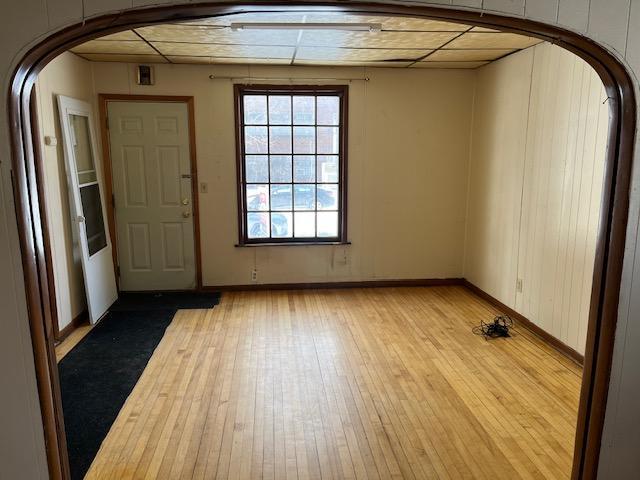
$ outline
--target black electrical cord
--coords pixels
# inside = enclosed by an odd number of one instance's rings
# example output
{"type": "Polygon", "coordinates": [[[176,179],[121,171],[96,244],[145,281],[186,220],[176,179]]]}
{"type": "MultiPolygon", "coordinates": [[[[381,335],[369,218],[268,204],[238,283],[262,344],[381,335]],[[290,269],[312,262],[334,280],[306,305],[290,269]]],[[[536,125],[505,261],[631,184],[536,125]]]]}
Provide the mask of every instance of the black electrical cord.
{"type": "Polygon", "coordinates": [[[509,330],[513,327],[514,323],[513,319],[506,315],[499,315],[494,318],[492,322],[488,323],[481,320],[480,325],[472,329],[472,332],[477,335],[482,335],[486,340],[495,338],[510,337],[509,330]]]}

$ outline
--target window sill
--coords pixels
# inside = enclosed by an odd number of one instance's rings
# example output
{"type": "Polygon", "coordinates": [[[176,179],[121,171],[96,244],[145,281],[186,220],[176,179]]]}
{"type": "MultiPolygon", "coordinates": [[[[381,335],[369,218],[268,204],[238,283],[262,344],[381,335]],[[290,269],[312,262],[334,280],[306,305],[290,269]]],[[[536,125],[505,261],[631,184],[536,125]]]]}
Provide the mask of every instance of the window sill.
{"type": "Polygon", "coordinates": [[[236,244],[235,247],[237,248],[252,247],[271,247],[294,246],[326,246],[347,245],[351,245],[351,241],[331,241],[327,242],[317,241],[311,242],[273,242],[236,244]]]}

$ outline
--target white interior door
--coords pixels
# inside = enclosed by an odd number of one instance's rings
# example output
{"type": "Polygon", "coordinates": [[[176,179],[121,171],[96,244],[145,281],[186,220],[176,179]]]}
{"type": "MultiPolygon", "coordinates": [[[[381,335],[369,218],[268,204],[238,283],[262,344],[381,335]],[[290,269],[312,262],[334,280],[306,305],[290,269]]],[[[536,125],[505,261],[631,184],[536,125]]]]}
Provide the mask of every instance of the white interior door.
{"type": "Polygon", "coordinates": [[[64,142],[65,161],[74,226],[77,230],[81,252],[81,260],[90,321],[94,323],[99,320],[118,297],[110,238],[107,231],[106,210],[103,192],[104,186],[100,168],[97,161],[97,151],[91,104],[67,97],[58,96],[58,104],[64,142]]]}
{"type": "Polygon", "coordinates": [[[185,102],[143,102],[113,101],[108,103],[108,119],[117,233],[117,243],[121,290],[128,291],[159,290],[186,290],[196,288],[196,272],[192,202],[192,185],[189,134],[188,107],[185,102]]]}

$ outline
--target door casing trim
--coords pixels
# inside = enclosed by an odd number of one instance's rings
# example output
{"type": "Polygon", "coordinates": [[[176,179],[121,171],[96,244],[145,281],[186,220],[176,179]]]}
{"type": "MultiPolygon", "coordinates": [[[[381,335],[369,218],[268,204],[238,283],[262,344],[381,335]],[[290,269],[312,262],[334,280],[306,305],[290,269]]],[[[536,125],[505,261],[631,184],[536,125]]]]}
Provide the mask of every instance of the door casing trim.
{"type": "MultiPolygon", "coordinates": [[[[98,97],[99,101],[99,121],[102,150],[105,187],[105,192],[107,200],[107,214],[112,245],[112,251],[115,268],[119,266],[117,247],[117,241],[115,211],[113,203],[113,182],[108,123],[108,102],[133,102],[186,103],[188,111],[188,120],[190,155],[191,188],[192,198],[192,208],[196,278],[196,290],[202,290],[202,269],[201,252],[197,162],[195,128],[194,96],[150,95],[110,94],[100,93],[98,97]]],[[[116,283],[119,289],[119,277],[116,273],[116,283]]]]}
{"type": "Polygon", "coordinates": [[[596,477],[612,360],[628,214],[631,172],[633,161],[637,107],[633,80],[623,65],[602,46],[589,38],[556,26],[522,18],[447,7],[419,6],[361,2],[350,0],[326,2],[319,0],[302,1],[265,0],[258,2],[203,3],[127,9],[117,13],[98,16],[68,27],[41,41],[25,54],[13,73],[8,94],[8,121],[11,143],[14,196],[37,380],[47,451],[47,459],[51,478],[69,478],[60,395],[51,331],[46,322],[51,313],[46,277],[45,239],[42,234],[43,199],[38,193],[37,170],[31,126],[30,97],[37,75],[45,65],[62,52],[88,40],[134,27],[174,21],[249,12],[292,11],[320,7],[341,12],[424,17],[472,24],[537,37],[563,47],[587,61],[599,75],[605,86],[611,113],[609,128],[600,219],[596,250],[583,378],[578,416],[572,479],[592,479],[596,477]]]}

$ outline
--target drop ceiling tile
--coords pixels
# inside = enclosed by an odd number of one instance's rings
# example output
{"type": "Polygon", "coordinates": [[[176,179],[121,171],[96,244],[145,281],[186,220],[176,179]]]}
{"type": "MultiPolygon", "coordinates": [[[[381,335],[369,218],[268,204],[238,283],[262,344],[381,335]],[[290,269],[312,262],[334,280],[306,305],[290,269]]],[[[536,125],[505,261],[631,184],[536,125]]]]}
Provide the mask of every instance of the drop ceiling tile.
{"type": "Polygon", "coordinates": [[[500,30],[493,29],[485,27],[478,26],[474,26],[471,30],[473,32],[483,32],[500,33],[500,30]]]}
{"type": "Polygon", "coordinates": [[[399,68],[408,67],[412,62],[396,62],[392,61],[386,62],[369,62],[347,61],[325,61],[321,60],[317,61],[296,60],[293,65],[318,66],[316,65],[329,66],[342,66],[365,67],[374,67],[399,68]]]}
{"type": "Polygon", "coordinates": [[[148,41],[178,42],[187,43],[204,43],[227,44],[253,45],[295,46],[299,32],[295,30],[248,30],[234,31],[227,27],[211,27],[168,24],[135,29],[139,34],[148,41]]]}
{"type": "Polygon", "coordinates": [[[98,38],[100,40],[133,40],[137,41],[141,40],[133,31],[129,30],[113,34],[98,38]]]}
{"type": "Polygon", "coordinates": [[[212,57],[206,56],[202,57],[194,56],[169,56],[167,57],[172,63],[183,64],[240,64],[247,65],[258,64],[281,65],[290,65],[290,59],[274,58],[253,58],[243,57],[239,58],[227,57],[212,57]]]}
{"type": "Polygon", "coordinates": [[[320,23],[324,22],[331,23],[381,23],[383,30],[434,31],[455,31],[460,32],[468,30],[471,26],[469,25],[443,21],[412,17],[347,14],[326,12],[322,13],[310,13],[306,15],[305,22],[320,23]]]}
{"type": "Polygon", "coordinates": [[[267,46],[232,45],[202,44],[178,43],[162,42],[152,42],[153,46],[159,50],[162,54],[171,56],[174,55],[199,56],[249,58],[284,58],[288,59],[292,58],[295,48],[291,47],[267,46]]]}
{"type": "Polygon", "coordinates": [[[188,55],[175,56],[171,55],[166,57],[170,62],[178,64],[212,64],[212,57],[206,56],[186,56],[188,55]]]}
{"type": "Polygon", "coordinates": [[[438,31],[455,31],[460,32],[468,30],[471,26],[464,24],[412,17],[392,16],[375,16],[369,15],[347,14],[325,11],[327,12],[285,13],[278,12],[246,13],[200,19],[182,23],[182,24],[189,25],[227,26],[233,23],[269,22],[280,23],[298,23],[302,22],[317,23],[381,23],[384,30],[438,31]]]}
{"type": "Polygon", "coordinates": [[[438,50],[436,51],[425,59],[426,62],[437,61],[485,61],[497,59],[514,51],[513,49],[468,49],[464,50],[438,50]]]}
{"type": "Polygon", "coordinates": [[[389,32],[385,31],[373,32],[332,31],[302,31],[300,45],[307,46],[332,47],[369,48],[400,48],[409,49],[413,48],[430,49],[437,48],[456,37],[460,33],[456,32],[389,32]]]}
{"type": "Polygon", "coordinates": [[[478,61],[456,62],[455,61],[449,62],[441,62],[433,61],[431,62],[423,61],[421,62],[417,62],[410,67],[413,68],[425,68],[448,69],[471,69],[480,67],[489,63],[488,61],[478,61]]]}
{"type": "Polygon", "coordinates": [[[263,12],[261,13],[244,13],[205,18],[180,23],[184,25],[199,25],[222,26],[228,26],[232,23],[247,22],[264,22],[287,23],[295,23],[304,21],[304,14],[302,13],[263,12]]]}
{"type": "Polygon", "coordinates": [[[88,53],[78,54],[78,55],[87,60],[97,62],[112,62],[144,64],[147,63],[168,63],[161,55],[128,55],[118,54],[88,53]]]}
{"type": "Polygon", "coordinates": [[[72,48],[71,51],[75,53],[98,53],[121,54],[156,54],[156,52],[145,42],[141,40],[133,41],[92,40],[72,48]]]}
{"type": "Polygon", "coordinates": [[[478,48],[487,49],[491,48],[514,49],[526,48],[542,41],[539,39],[511,33],[498,33],[476,32],[465,33],[448,44],[447,48],[457,49],[458,48],[478,48]]]}
{"type": "Polygon", "coordinates": [[[346,61],[361,61],[374,62],[388,60],[414,60],[430,53],[430,50],[379,49],[362,49],[315,47],[299,47],[296,56],[296,60],[346,61]]]}
{"type": "Polygon", "coordinates": [[[292,61],[288,58],[246,58],[248,57],[240,58],[227,57],[225,58],[212,57],[211,59],[213,64],[258,64],[281,65],[289,65],[292,61]]]}

